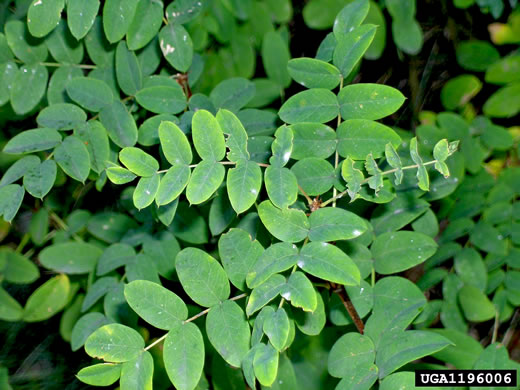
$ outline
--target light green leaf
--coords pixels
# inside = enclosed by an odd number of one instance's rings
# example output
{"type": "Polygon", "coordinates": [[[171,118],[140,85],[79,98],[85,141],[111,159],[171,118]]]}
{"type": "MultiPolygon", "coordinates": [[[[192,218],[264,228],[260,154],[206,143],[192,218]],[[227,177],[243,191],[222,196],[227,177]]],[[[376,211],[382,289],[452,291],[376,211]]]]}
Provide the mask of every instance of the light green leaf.
{"type": "Polygon", "coordinates": [[[191,147],[187,138],[180,128],[175,123],[168,121],[164,121],[160,123],[158,131],[160,141],[163,153],[170,164],[184,164],[189,165],[192,161],[193,156],[192,155],[191,147]]]}
{"type": "Polygon", "coordinates": [[[395,147],[399,146],[401,139],[395,131],[388,127],[372,120],[358,119],[350,119],[341,123],[337,130],[338,147],[337,148],[339,154],[345,158],[349,157],[355,160],[364,160],[370,152],[374,158],[382,157],[385,150],[386,144],[390,143],[395,147]]]}
{"type": "Polygon", "coordinates": [[[272,300],[276,298],[280,293],[286,282],[286,280],[284,276],[277,274],[271,276],[264,282],[257,287],[253,289],[249,297],[246,307],[246,314],[250,316],[260,309],[266,305],[272,300]]]}
{"type": "Polygon", "coordinates": [[[296,271],[290,275],[286,285],[284,287],[281,292],[281,296],[288,301],[295,307],[302,308],[304,311],[313,312],[317,309],[317,294],[311,282],[303,272],[296,271]]]}
{"type": "Polygon", "coordinates": [[[260,256],[257,262],[252,267],[246,278],[246,281],[249,288],[256,288],[274,274],[290,269],[298,262],[298,249],[295,244],[285,243],[276,243],[267,248],[260,256]]]}
{"type": "Polygon", "coordinates": [[[250,156],[247,150],[247,143],[248,137],[243,125],[240,121],[231,111],[224,109],[220,109],[217,113],[216,118],[223,132],[228,135],[226,142],[226,144],[229,150],[227,157],[230,161],[237,162],[240,160],[249,160],[250,156]]]}
{"type": "Polygon", "coordinates": [[[225,169],[223,165],[215,161],[207,160],[203,160],[197,165],[192,174],[186,189],[186,197],[191,204],[199,204],[209,199],[219,187],[223,181],[225,174],[225,169]]]}
{"type": "Polygon", "coordinates": [[[191,299],[201,306],[210,307],[227,299],[230,293],[230,287],[226,273],[220,264],[212,257],[202,250],[195,248],[185,248],[177,255],[175,265],[179,279],[184,289],[191,299]]]}
{"type": "Polygon", "coordinates": [[[82,274],[91,272],[95,267],[97,261],[103,251],[96,246],[88,243],[76,242],[67,242],[48,246],[40,252],[39,257],[40,263],[45,267],[54,271],[69,274],[82,274]]]}
{"type": "Polygon", "coordinates": [[[326,89],[318,88],[314,88],[296,94],[289,98],[282,106],[279,111],[279,115],[282,120],[288,123],[314,122],[323,123],[327,122],[338,116],[339,109],[338,102],[335,94],[326,89]]]}
{"type": "Polygon", "coordinates": [[[308,88],[318,88],[333,89],[339,85],[341,76],[338,69],[333,65],[319,59],[307,58],[298,58],[288,61],[288,70],[291,77],[300,84],[308,88]]]}
{"type": "Polygon", "coordinates": [[[485,103],[483,107],[484,114],[490,117],[507,118],[515,116],[520,110],[520,105],[518,97],[520,96],[520,82],[515,82],[517,83],[510,84],[503,87],[494,93],[485,103]]]}
{"type": "Polygon", "coordinates": [[[80,108],[73,104],[65,103],[60,103],[58,104],[50,105],[42,110],[36,118],[37,122],[40,127],[53,128],[59,130],[69,130],[85,122],[87,118],[86,113],[80,108]]]}
{"type": "Polygon", "coordinates": [[[57,167],[54,160],[46,160],[27,171],[24,176],[23,183],[26,190],[34,197],[42,199],[52,188],[56,179],[57,167]]]}
{"type": "Polygon", "coordinates": [[[0,319],[3,321],[18,321],[22,319],[23,309],[21,305],[2,288],[0,286],[0,319]]]}
{"type": "Polygon", "coordinates": [[[171,23],[166,25],[160,30],[159,37],[160,48],[165,58],[174,68],[181,72],[186,72],[192,63],[193,55],[193,44],[190,36],[183,26],[181,24],[171,23]]]}
{"type": "Polygon", "coordinates": [[[100,174],[105,168],[110,155],[110,150],[109,141],[106,129],[104,127],[100,122],[92,120],[76,128],[74,134],[78,136],[86,145],[90,157],[91,169],[100,174]]]}
{"type": "Polygon", "coordinates": [[[361,119],[376,120],[387,116],[395,112],[405,102],[405,97],[401,92],[394,88],[384,85],[372,84],[366,83],[364,84],[357,84],[349,85],[343,88],[338,95],[338,99],[341,115],[345,120],[354,119],[361,119]]]}
{"type": "Polygon", "coordinates": [[[46,150],[50,149],[57,145],[61,142],[61,135],[56,130],[47,128],[40,128],[36,129],[23,131],[12,138],[8,141],[3,150],[3,152],[11,154],[29,153],[46,150]]]}
{"type": "Polygon", "coordinates": [[[448,110],[454,110],[467,104],[482,88],[482,83],[476,76],[468,74],[465,74],[458,76],[451,79],[444,85],[441,91],[441,101],[444,107],[448,110]]]}
{"type": "Polygon", "coordinates": [[[414,162],[418,165],[417,169],[417,173],[418,185],[421,190],[425,191],[429,191],[429,176],[427,171],[419,154],[416,136],[410,140],[410,154],[414,162]]]}
{"type": "Polygon", "coordinates": [[[400,158],[395,148],[392,143],[385,144],[385,156],[388,163],[392,168],[396,169],[395,174],[394,172],[395,178],[395,184],[397,185],[401,184],[403,178],[402,163],[400,158]]]}
{"type": "Polygon", "coordinates": [[[471,285],[466,285],[460,289],[458,293],[458,298],[465,317],[472,322],[482,322],[487,321],[495,317],[496,313],[496,309],[494,305],[482,291],[476,287],[471,285]]]}
{"type": "Polygon", "coordinates": [[[142,86],[142,76],[140,66],[135,53],[127,48],[126,42],[120,41],[117,47],[115,65],[118,84],[122,91],[129,96],[134,96],[138,90],[140,90],[142,86]]]}
{"type": "Polygon", "coordinates": [[[160,178],[159,174],[155,174],[148,177],[144,177],[140,178],[136,187],[133,194],[133,202],[136,208],[140,210],[147,207],[152,204],[158,192],[159,187],[160,183],[160,178]]]}
{"type": "Polygon", "coordinates": [[[316,309],[312,312],[301,311],[299,310],[293,312],[294,319],[299,330],[303,333],[310,336],[314,336],[319,335],[325,326],[326,320],[325,306],[321,294],[316,293],[317,301],[317,305],[316,309]]]}
{"type": "Polygon", "coordinates": [[[356,371],[363,371],[369,368],[373,365],[376,355],[376,349],[373,342],[369,337],[356,333],[346,333],[336,341],[330,351],[328,358],[328,370],[331,375],[338,378],[342,378],[355,375],[356,371]]]}
{"type": "Polygon", "coordinates": [[[178,198],[185,188],[189,181],[191,173],[190,168],[186,165],[178,164],[174,164],[161,179],[159,187],[156,196],[156,202],[158,206],[166,205],[178,198]]]}
{"type": "Polygon", "coordinates": [[[275,139],[271,146],[272,152],[272,156],[269,161],[271,165],[278,167],[282,167],[286,165],[290,158],[292,152],[293,146],[293,136],[292,131],[289,127],[285,126],[281,126],[275,133],[275,139]]]}
{"type": "Polygon", "coordinates": [[[155,174],[159,168],[159,164],[156,159],[147,153],[140,149],[135,147],[127,147],[122,149],[119,153],[119,159],[128,169],[134,173],[139,176],[147,177],[151,176],[155,174]]]}
{"type": "Polygon", "coordinates": [[[15,184],[11,184],[0,188],[0,214],[6,222],[11,222],[17,213],[21,205],[25,192],[24,188],[22,186],[15,184]]]}
{"type": "Polygon", "coordinates": [[[147,350],[133,359],[122,364],[120,384],[121,390],[144,389],[153,389],[153,380],[154,362],[151,354],[147,350]]]}
{"type": "Polygon", "coordinates": [[[376,32],[376,26],[370,24],[366,24],[356,28],[345,35],[336,36],[338,43],[333,54],[333,63],[340,71],[344,78],[348,77],[354,68],[361,59],[374,39],[376,32]]]}
{"type": "Polygon", "coordinates": [[[158,85],[146,87],[138,91],[136,95],[136,100],[141,106],[154,113],[161,114],[175,114],[183,111],[186,107],[186,98],[180,85],[176,83],[170,85],[158,85]]]}
{"type": "Polygon", "coordinates": [[[78,181],[83,182],[87,179],[90,171],[90,157],[87,148],[80,138],[73,135],[65,138],[61,144],[57,146],[54,152],[54,159],[67,175],[78,181]]]}
{"type": "Polygon", "coordinates": [[[100,121],[106,129],[111,140],[118,146],[122,148],[132,146],[137,142],[137,129],[135,121],[124,105],[124,104],[115,99],[112,105],[103,108],[100,112],[100,121]]]}
{"type": "Polygon", "coordinates": [[[195,389],[201,377],[203,370],[205,353],[202,335],[198,327],[192,323],[185,323],[170,330],[164,344],[163,356],[165,369],[171,381],[178,390],[191,390],[195,389]]]}
{"type": "Polygon", "coordinates": [[[271,165],[265,171],[265,178],[264,176],[265,185],[269,198],[274,205],[279,208],[284,209],[293,204],[297,200],[298,192],[298,185],[297,178],[291,170],[283,167],[278,167],[271,165]]]}
{"type": "Polygon", "coordinates": [[[36,64],[25,65],[20,68],[14,78],[10,91],[10,99],[11,105],[16,114],[20,115],[27,114],[35,108],[44,96],[46,90],[48,78],[48,72],[46,67],[40,64],[34,63],[36,64]]]}
{"type": "Polygon", "coordinates": [[[106,169],[107,177],[112,183],[120,185],[128,183],[134,180],[137,176],[130,171],[124,168],[115,166],[112,166],[106,169]]]}
{"type": "Polygon", "coordinates": [[[311,242],[303,247],[300,253],[300,258],[297,266],[307,273],[327,281],[345,285],[357,285],[360,281],[360,272],[356,265],[348,255],[335,246],[324,242],[311,242]]]}
{"type": "Polygon", "coordinates": [[[356,0],[349,4],[344,7],[338,14],[334,22],[333,29],[334,34],[336,39],[340,40],[344,35],[352,31],[357,27],[360,26],[363,21],[367,16],[370,6],[368,0],[356,0]]]}
{"type": "Polygon", "coordinates": [[[232,301],[228,300],[212,307],[207,315],[206,322],[206,330],[209,340],[213,346],[226,362],[235,367],[240,367],[243,359],[249,350],[250,338],[250,328],[243,311],[238,304],[232,301]]]}
{"type": "Polygon", "coordinates": [[[67,3],[67,20],[69,29],[74,37],[78,40],[84,38],[92,26],[100,6],[100,0],[69,0],[67,3]]]}
{"type": "Polygon", "coordinates": [[[347,192],[350,198],[351,198],[351,202],[355,200],[359,197],[358,193],[360,192],[362,184],[364,180],[364,176],[363,172],[355,167],[354,162],[349,156],[343,161],[341,169],[341,174],[343,178],[347,183],[347,192]]]}
{"type": "Polygon", "coordinates": [[[36,322],[45,320],[51,317],[64,308],[68,301],[68,296],[70,288],[69,278],[65,275],[58,275],[48,280],[34,291],[27,300],[24,310],[23,316],[23,320],[27,322],[36,322]]]}
{"type": "Polygon", "coordinates": [[[68,82],[66,85],[66,90],[71,99],[89,111],[98,112],[104,108],[111,105],[114,99],[112,91],[108,85],[104,81],[88,77],[76,77],[68,82]]]}
{"type": "Polygon", "coordinates": [[[65,5],[64,0],[46,0],[48,1],[33,0],[27,11],[27,23],[29,31],[32,35],[39,38],[43,37],[53,30],[59,22],[61,17],[61,13],[65,5]]]}
{"type": "Polygon", "coordinates": [[[371,153],[366,157],[365,168],[367,172],[370,177],[369,177],[367,182],[370,188],[374,190],[375,196],[377,197],[380,189],[384,187],[382,172],[374,159],[371,153]]]}
{"type": "Polygon", "coordinates": [[[330,242],[333,241],[353,239],[363,234],[368,228],[367,223],[361,218],[352,212],[338,208],[321,208],[311,213],[309,220],[310,225],[309,238],[312,241],[330,242]]]}
{"type": "Polygon", "coordinates": [[[139,1],[136,9],[134,17],[127,31],[127,42],[129,50],[137,50],[146,46],[157,34],[162,24],[163,12],[163,3],[160,1],[149,0],[139,1]]]}
{"type": "Polygon", "coordinates": [[[144,348],[145,343],[141,335],[136,330],[121,324],[115,323],[106,325],[98,329],[91,334],[86,341],[85,346],[85,351],[89,356],[115,363],[131,361],[141,354],[144,348]]]}
{"type": "Polygon", "coordinates": [[[113,384],[120,378],[121,372],[121,365],[118,364],[103,363],[97,364],[83,368],[78,372],[77,377],[80,381],[89,385],[96,386],[109,386],[113,384]]]}
{"type": "Polygon", "coordinates": [[[263,330],[265,334],[266,334],[270,341],[271,345],[275,347],[277,351],[282,351],[286,343],[289,336],[289,331],[290,327],[289,318],[286,312],[283,308],[278,308],[277,310],[272,312],[264,319],[263,324],[263,330]]]}
{"type": "Polygon", "coordinates": [[[279,353],[275,350],[271,344],[259,344],[259,346],[255,353],[253,361],[254,373],[259,382],[263,386],[271,387],[277,376],[278,370],[279,353]]]}
{"type": "Polygon", "coordinates": [[[210,93],[210,99],[216,108],[226,109],[235,112],[247,104],[255,95],[256,87],[252,82],[244,78],[238,77],[227,79],[219,83],[210,93]]]}
{"type": "Polygon", "coordinates": [[[290,54],[287,43],[283,39],[280,34],[274,31],[269,31],[264,35],[262,43],[261,54],[264,68],[268,78],[274,81],[283,89],[289,86],[291,82],[291,78],[287,69],[288,62],[290,58],[290,54]]]}
{"type": "Polygon", "coordinates": [[[136,12],[138,0],[108,0],[104,2],[103,13],[103,26],[106,37],[111,44],[119,41],[124,37],[127,32],[136,12]]]}
{"type": "Polygon", "coordinates": [[[264,201],[258,206],[258,211],[261,221],[270,233],[281,241],[292,242],[297,242],[301,241],[307,236],[309,229],[309,223],[305,214],[303,211],[295,209],[286,209],[282,210],[277,208],[269,201],[264,201]]]}
{"type": "Polygon", "coordinates": [[[255,161],[238,160],[236,166],[228,170],[227,177],[227,189],[230,202],[233,208],[237,214],[247,211],[255,202],[261,189],[262,181],[262,174],[260,168],[255,161]]]}
{"type": "Polygon", "coordinates": [[[204,160],[220,161],[224,158],[226,149],[225,141],[223,133],[216,118],[209,112],[205,110],[199,110],[194,115],[192,121],[192,135],[194,145],[200,157],[204,160]]]}

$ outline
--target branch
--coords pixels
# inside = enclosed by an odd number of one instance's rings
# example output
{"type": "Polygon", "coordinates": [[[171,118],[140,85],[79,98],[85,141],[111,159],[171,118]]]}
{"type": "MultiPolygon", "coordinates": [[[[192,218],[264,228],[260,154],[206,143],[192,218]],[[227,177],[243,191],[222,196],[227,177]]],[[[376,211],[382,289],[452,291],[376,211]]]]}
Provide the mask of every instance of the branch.
{"type": "Polygon", "coordinates": [[[364,324],[362,320],[359,316],[354,306],[347,293],[344,287],[334,290],[338,295],[342,301],[348,313],[352,319],[357,329],[360,334],[364,334],[364,324]]]}

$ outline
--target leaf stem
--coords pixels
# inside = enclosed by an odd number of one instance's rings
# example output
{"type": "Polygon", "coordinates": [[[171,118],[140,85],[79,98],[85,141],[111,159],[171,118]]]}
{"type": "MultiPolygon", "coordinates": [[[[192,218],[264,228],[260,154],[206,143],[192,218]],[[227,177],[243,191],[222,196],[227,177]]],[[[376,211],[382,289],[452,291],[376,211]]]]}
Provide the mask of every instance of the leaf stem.
{"type": "Polygon", "coordinates": [[[312,199],[310,197],[303,189],[300,185],[299,183],[298,186],[298,187],[300,191],[306,199],[307,201],[309,206],[311,206],[313,203],[312,199]]]}
{"type": "MultiPolygon", "coordinates": [[[[336,147],[335,156],[335,163],[334,167],[336,172],[336,170],[339,164],[339,154],[336,147]]],[[[337,190],[335,186],[333,186],[333,202],[332,207],[336,207],[336,202],[337,190]]],[[[340,82],[339,91],[341,91],[343,87],[344,83],[344,79],[342,75],[340,78],[340,82]]],[[[340,127],[341,121],[341,114],[339,114],[337,119],[337,123],[336,132],[339,125],[340,127]]]]}

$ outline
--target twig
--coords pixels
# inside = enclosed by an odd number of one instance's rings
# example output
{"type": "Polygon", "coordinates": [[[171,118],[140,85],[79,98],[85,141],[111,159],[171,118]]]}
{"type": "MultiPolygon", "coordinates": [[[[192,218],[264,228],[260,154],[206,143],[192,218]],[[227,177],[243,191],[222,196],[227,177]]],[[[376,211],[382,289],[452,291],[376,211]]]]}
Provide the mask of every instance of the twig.
{"type": "Polygon", "coordinates": [[[360,334],[364,334],[364,324],[362,320],[359,316],[346,291],[343,286],[343,288],[338,290],[334,290],[338,295],[342,301],[348,313],[352,319],[357,329],[360,334]]]}

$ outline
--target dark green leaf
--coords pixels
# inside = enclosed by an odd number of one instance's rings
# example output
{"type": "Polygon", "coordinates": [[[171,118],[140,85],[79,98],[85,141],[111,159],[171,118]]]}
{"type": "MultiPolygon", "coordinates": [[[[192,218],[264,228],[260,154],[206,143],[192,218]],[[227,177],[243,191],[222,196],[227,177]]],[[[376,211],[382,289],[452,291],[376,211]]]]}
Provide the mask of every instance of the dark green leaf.
{"type": "Polygon", "coordinates": [[[84,143],[76,136],[72,135],[65,138],[63,142],[55,148],[54,159],[67,175],[78,181],[83,182],[87,179],[90,171],[90,159],[88,151],[84,143]]]}

